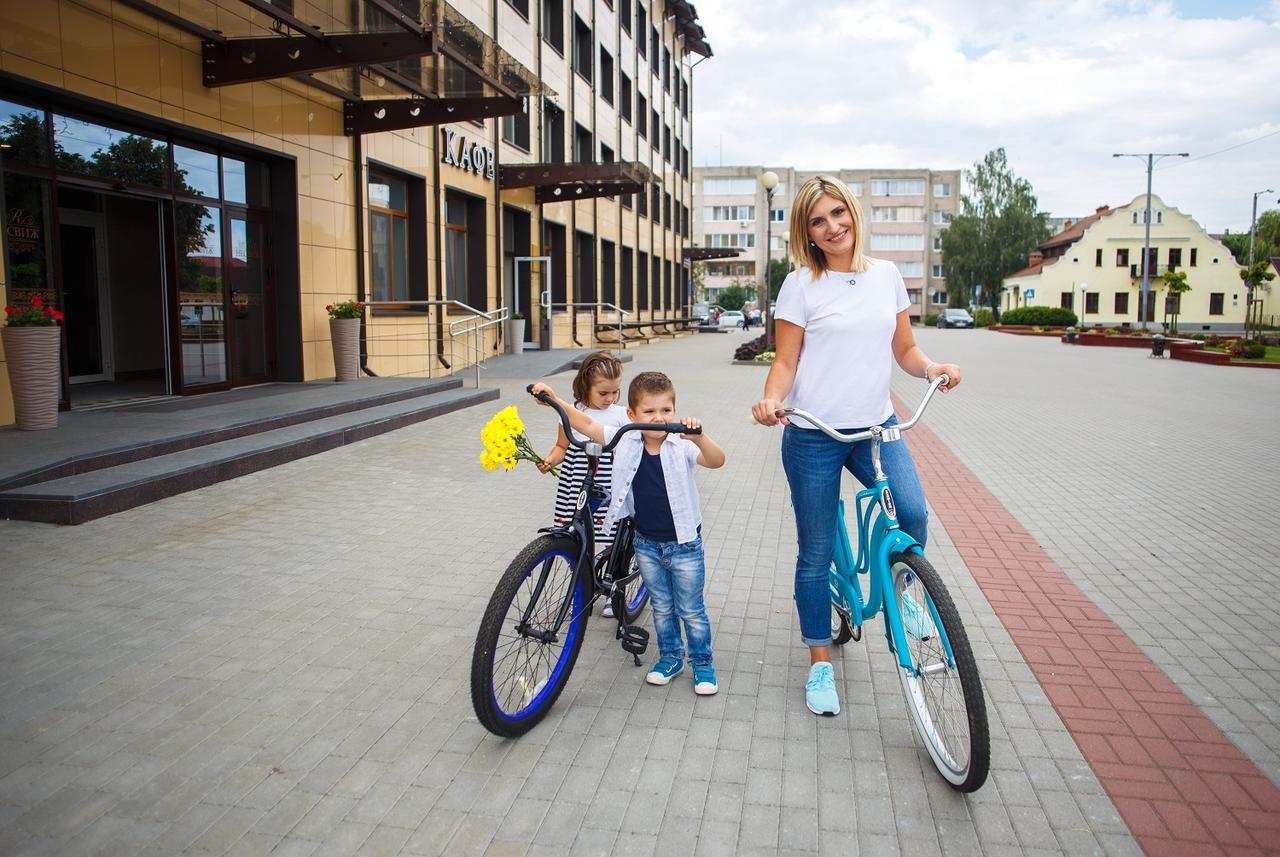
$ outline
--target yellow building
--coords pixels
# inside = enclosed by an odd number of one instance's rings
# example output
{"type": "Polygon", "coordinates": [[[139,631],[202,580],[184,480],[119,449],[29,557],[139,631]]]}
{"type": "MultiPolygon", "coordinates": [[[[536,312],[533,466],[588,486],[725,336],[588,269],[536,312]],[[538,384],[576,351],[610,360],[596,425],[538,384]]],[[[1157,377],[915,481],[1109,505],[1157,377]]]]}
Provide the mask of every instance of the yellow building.
{"type": "MultiPolygon", "coordinates": [[[[672,331],[688,309],[684,253],[689,232],[692,66],[710,50],[692,7],[681,0],[467,0],[353,0],[334,4],[302,0],[50,0],[0,5],[0,164],[6,232],[0,277],[6,304],[24,304],[35,296],[64,310],[62,408],[110,397],[196,394],[269,381],[304,381],[334,376],[326,305],[351,298],[369,302],[361,361],[377,375],[440,375],[509,348],[521,314],[527,347],[592,346],[626,335],[672,331]]],[[[14,421],[7,373],[0,367],[0,426],[14,421]]]]}
{"type": "MultiPolygon", "coordinates": [[[[1004,281],[1003,309],[1021,306],[1061,306],[1075,311],[1082,324],[1131,325],[1144,321],[1140,315],[1146,201],[1145,193],[1126,205],[1114,209],[1104,206],[1045,241],[1030,255],[1028,267],[1007,276],[1004,281]]],[[[1243,325],[1246,298],[1237,263],[1229,250],[1189,217],[1152,194],[1149,269],[1149,294],[1146,320],[1163,324],[1175,307],[1166,293],[1161,275],[1168,270],[1185,271],[1190,290],[1181,295],[1177,327],[1187,332],[1243,325]]]]}

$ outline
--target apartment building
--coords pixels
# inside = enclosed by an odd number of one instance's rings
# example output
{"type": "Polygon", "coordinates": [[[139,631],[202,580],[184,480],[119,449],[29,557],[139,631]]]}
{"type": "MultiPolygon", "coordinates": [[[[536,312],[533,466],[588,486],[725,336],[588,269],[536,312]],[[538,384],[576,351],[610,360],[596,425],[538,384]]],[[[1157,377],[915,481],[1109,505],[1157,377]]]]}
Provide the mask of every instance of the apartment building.
{"type": "Polygon", "coordinates": [[[885,169],[798,170],[792,167],[724,166],[693,169],[693,242],[696,247],[739,251],[737,257],[707,261],[705,284],[709,301],[723,288],[736,283],[756,288],[757,293],[764,279],[765,259],[788,258],[791,196],[808,179],[820,174],[833,174],[849,185],[862,205],[866,224],[864,246],[868,255],[894,262],[902,273],[912,304],[909,313],[918,320],[946,305],[946,281],[940,236],[959,209],[961,170],[885,169]],[[769,170],[779,177],[770,202],[759,177],[769,170]]]}
{"type": "MultiPolygon", "coordinates": [[[[692,6],[680,0],[365,0],[327,4],[295,0],[52,0],[0,8],[0,161],[6,224],[0,284],[10,305],[36,297],[65,310],[62,408],[74,407],[84,386],[120,383],[123,395],[197,394],[268,381],[308,381],[334,374],[325,306],[348,298],[368,302],[361,362],[380,376],[443,373],[511,346],[506,316],[520,312],[532,348],[608,343],[605,322],[655,325],[686,315],[685,260],[690,225],[693,62],[712,53],[692,6]]],[[[6,371],[0,369],[0,425],[14,420],[6,371]]]]}

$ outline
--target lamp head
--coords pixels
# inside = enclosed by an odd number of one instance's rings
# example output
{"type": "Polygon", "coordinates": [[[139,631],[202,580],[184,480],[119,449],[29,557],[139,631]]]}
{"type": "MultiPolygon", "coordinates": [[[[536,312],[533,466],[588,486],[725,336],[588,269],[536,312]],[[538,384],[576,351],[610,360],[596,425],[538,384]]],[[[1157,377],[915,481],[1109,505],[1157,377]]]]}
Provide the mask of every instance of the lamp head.
{"type": "Polygon", "coordinates": [[[761,175],[760,180],[762,185],[767,192],[773,190],[777,185],[779,181],[778,175],[772,171],[766,171],[761,175]]]}

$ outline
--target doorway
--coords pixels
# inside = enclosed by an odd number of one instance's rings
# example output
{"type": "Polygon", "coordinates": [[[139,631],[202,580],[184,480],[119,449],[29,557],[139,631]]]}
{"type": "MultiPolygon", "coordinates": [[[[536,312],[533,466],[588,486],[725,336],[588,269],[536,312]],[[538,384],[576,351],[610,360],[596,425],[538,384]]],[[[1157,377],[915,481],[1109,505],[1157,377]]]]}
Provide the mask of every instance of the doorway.
{"type": "Polygon", "coordinates": [[[171,392],[171,380],[167,371],[164,272],[160,202],[63,185],[58,191],[59,259],[67,354],[68,397],[72,407],[96,406],[124,400],[166,395],[171,392]]]}

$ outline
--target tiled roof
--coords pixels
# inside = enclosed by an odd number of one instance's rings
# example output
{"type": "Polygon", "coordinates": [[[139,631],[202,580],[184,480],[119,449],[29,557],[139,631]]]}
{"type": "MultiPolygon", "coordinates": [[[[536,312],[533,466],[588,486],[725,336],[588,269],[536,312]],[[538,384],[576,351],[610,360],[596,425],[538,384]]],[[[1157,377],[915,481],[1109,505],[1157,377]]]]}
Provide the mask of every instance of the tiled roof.
{"type": "Polygon", "coordinates": [[[1091,215],[1085,217],[1038,245],[1041,250],[1055,247],[1069,245],[1080,239],[1086,229],[1106,215],[1113,213],[1109,206],[1102,206],[1091,215]]]}
{"type": "Polygon", "coordinates": [[[1063,257],[1053,257],[1044,260],[1043,262],[1030,266],[1010,274],[1005,275],[1005,279],[1019,278],[1038,274],[1045,268],[1049,267],[1063,257]]]}

